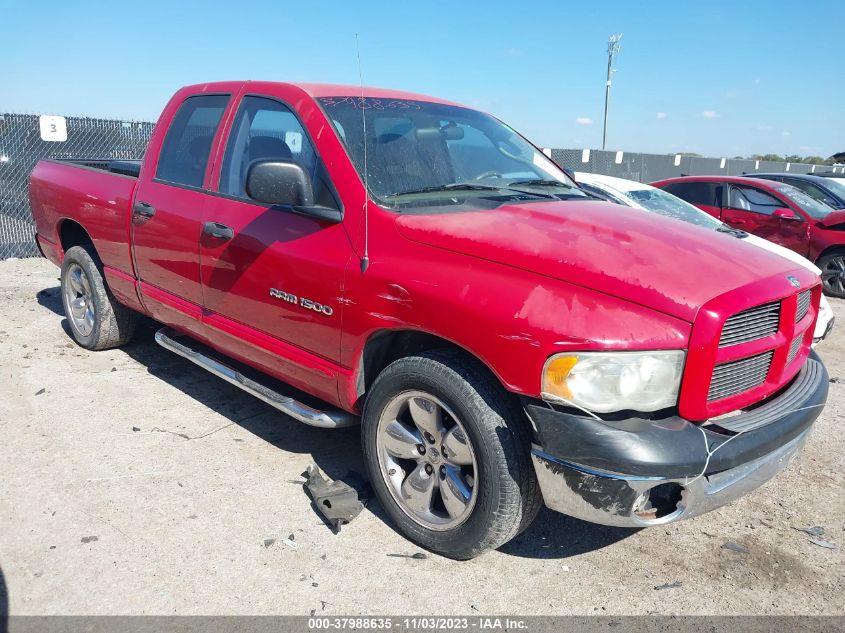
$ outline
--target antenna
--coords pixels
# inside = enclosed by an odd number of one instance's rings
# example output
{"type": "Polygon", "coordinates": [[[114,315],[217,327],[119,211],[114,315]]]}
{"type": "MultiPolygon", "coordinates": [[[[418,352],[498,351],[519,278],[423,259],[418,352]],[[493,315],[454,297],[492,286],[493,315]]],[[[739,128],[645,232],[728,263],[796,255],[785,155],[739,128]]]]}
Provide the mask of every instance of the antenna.
{"type": "Polygon", "coordinates": [[[360,267],[362,274],[366,271],[369,265],[368,244],[368,202],[369,198],[368,177],[367,144],[368,146],[366,119],[365,112],[363,75],[362,70],[358,32],[355,37],[360,86],[361,90],[361,99],[360,104],[363,129],[363,157],[365,196],[363,210],[364,232],[364,243],[363,256],[360,262],[360,267]]]}

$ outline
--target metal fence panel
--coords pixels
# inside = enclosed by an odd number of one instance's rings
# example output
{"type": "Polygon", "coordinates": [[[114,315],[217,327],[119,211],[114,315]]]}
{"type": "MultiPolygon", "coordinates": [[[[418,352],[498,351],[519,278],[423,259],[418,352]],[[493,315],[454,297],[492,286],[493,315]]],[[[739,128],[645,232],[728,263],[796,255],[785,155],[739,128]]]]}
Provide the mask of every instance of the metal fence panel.
{"type": "Polygon", "coordinates": [[[66,117],[67,141],[49,141],[43,139],[38,115],[0,114],[0,260],[12,257],[28,257],[37,255],[37,248],[34,242],[34,226],[28,200],[28,184],[29,176],[37,161],[46,158],[135,159],[142,157],[154,125],[147,122],[133,122],[77,117],[66,117]]]}
{"type": "MultiPolygon", "coordinates": [[[[99,160],[138,159],[142,156],[153,130],[154,123],[75,117],[67,117],[67,139],[63,141],[43,140],[37,115],[0,114],[0,258],[36,256],[37,249],[33,240],[34,226],[28,200],[28,178],[37,161],[44,158],[71,158],[99,160]]],[[[572,170],[604,174],[646,183],[683,175],[739,175],[757,172],[780,172],[809,173],[814,170],[827,171],[830,167],[737,159],[724,159],[670,154],[662,155],[610,151],[554,148],[550,150],[551,158],[560,165],[572,170]]]]}
{"type": "Polygon", "coordinates": [[[663,155],[595,150],[567,149],[554,148],[549,150],[552,158],[557,164],[570,170],[607,175],[646,183],[686,175],[715,175],[740,176],[757,172],[786,172],[802,174],[830,170],[828,166],[793,163],[762,161],[756,161],[752,159],[726,159],[673,154],[663,155]]]}

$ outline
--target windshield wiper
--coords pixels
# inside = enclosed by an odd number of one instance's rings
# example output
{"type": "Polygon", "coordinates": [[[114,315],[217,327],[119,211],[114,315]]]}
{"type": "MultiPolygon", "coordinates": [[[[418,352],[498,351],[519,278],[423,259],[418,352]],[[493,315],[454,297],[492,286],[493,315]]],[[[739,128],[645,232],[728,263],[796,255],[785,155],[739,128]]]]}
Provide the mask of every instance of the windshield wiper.
{"type": "Polygon", "coordinates": [[[450,191],[500,191],[502,187],[497,187],[467,183],[453,183],[450,184],[434,186],[389,194],[385,197],[393,197],[416,194],[450,191]]]}
{"type": "Polygon", "coordinates": [[[748,233],[744,231],[730,227],[729,225],[723,223],[715,229],[718,232],[727,233],[739,238],[743,238],[748,236],[748,233]]]}
{"type": "Polygon", "coordinates": [[[528,179],[524,180],[512,181],[508,183],[508,187],[513,185],[522,186],[555,187],[564,187],[570,189],[575,189],[576,187],[560,181],[545,179],[528,179]]]}

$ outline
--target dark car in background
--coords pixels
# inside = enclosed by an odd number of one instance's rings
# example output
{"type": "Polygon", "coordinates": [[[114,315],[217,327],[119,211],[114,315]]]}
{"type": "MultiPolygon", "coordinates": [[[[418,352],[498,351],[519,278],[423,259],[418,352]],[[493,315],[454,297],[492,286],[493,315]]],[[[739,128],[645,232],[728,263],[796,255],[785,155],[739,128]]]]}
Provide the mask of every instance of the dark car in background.
{"type": "Polygon", "coordinates": [[[720,176],[688,176],[658,181],[651,184],[691,203],[729,225],[782,245],[813,261],[822,271],[821,276],[825,292],[831,296],[845,298],[845,210],[835,210],[790,184],[757,178],[720,176]]]}
{"type": "Polygon", "coordinates": [[[837,210],[845,209],[845,184],[834,178],[827,178],[810,174],[770,173],[761,173],[757,174],[748,174],[747,177],[764,179],[789,184],[803,191],[815,199],[837,210]]]}

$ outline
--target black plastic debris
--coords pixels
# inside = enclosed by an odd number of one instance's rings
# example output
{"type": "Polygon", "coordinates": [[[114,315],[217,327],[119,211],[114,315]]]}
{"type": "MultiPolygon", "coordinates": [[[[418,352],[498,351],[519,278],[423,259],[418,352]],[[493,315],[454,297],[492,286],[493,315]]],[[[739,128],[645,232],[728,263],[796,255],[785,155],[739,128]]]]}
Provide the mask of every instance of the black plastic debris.
{"type": "Polygon", "coordinates": [[[673,581],[675,582],[662,584],[660,585],[654,586],[654,590],[661,590],[679,588],[684,584],[680,581],[673,581]]]}
{"type": "Polygon", "coordinates": [[[825,532],[824,528],[820,526],[812,526],[808,527],[793,527],[793,529],[803,532],[811,536],[817,537],[824,536],[825,532]]]}
{"type": "Polygon", "coordinates": [[[728,541],[723,544],[720,548],[743,554],[749,553],[748,548],[732,541],[728,541]]]}
{"type": "Polygon", "coordinates": [[[316,508],[332,529],[335,534],[339,533],[341,526],[350,522],[362,511],[363,505],[359,499],[358,492],[352,487],[344,482],[328,480],[315,464],[311,464],[306,471],[307,479],[305,487],[312,499],[316,508]]]}
{"type": "Polygon", "coordinates": [[[405,558],[419,560],[423,560],[427,559],[427,555],[421,552],[417,552],[411,555],[399,553],[390,553],[386,555],[390,557],[405,558]]]}
{"type": "Polygon", "coordinates": [[[813,536],[807,539],[815,545],[823,548],[830,549],[837,549],[838,547],[837,545],[823,538],[813,536]]]}

